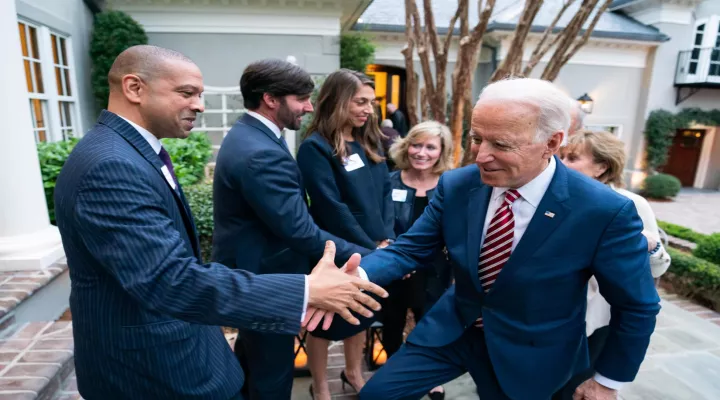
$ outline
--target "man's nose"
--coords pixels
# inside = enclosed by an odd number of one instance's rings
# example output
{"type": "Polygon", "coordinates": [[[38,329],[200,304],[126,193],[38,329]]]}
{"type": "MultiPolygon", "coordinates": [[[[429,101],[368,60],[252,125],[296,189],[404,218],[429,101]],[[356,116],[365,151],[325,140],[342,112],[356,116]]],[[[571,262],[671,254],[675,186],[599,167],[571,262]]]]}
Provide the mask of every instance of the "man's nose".
{"type": "Polygon", "coordinates": [[[477,162],[475,163],[486,163],[491,161],[495,159],[492,153],[488,147],[484,145],[484,143],[479,145],[479,147],[475,161],[477,162]]]}
{"type": "Polygon", "coordinates": [[[306,103],[306,106],[304,107],[304,111],[308,113],[310,113],[314,111],[314,108],[311,101],[308,100],[306,103]]]}
{"type": "Polygon", "coordinates": [[[196,112],[202,113],[205,109],[204,102],[198,96],[193,102],[191,106],[192,110],[196,112]]]}

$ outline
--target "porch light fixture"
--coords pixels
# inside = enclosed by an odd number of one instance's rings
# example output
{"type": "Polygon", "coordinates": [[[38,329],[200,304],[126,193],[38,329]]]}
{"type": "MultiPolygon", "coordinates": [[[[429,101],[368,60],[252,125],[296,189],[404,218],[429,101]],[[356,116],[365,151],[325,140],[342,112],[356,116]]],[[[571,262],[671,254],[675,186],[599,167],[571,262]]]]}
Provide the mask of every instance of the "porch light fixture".
{"type": "Polygon", "coordinates": [[[586,114],[591,114],[593,110],[594,102],[592,98],[586,93],[576,100],[580,103],[580,107],[586,114]]]}

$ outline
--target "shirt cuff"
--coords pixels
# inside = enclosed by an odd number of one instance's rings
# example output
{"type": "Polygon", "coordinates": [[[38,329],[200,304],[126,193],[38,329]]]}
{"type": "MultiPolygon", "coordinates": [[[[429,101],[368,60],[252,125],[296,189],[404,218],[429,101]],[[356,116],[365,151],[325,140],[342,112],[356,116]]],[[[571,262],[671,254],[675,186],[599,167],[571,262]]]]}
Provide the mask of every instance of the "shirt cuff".
{"type": "Polygon", "coordinates": [[[366,280],[364,281],[369,281],[368,275],[367,274],[362,267],[358,266],[358,268],[357,269],[361,279],[366,280]]]}
{"type": "Polygon", "coordinates": [[[626,382],[620,382],[609,379],[596,372],[594,376],[594,380],[601,385],[608,388],[615,390],[620,390],[625,383],[626,382]]]}
{"type": "Polygon", "coordinates": [[[301,319],[301,323],[304,321],[307,310],[308,302],[309,284],[308,277],[309,276],[305,275],[305,286],[302,312],[301,319]]]}

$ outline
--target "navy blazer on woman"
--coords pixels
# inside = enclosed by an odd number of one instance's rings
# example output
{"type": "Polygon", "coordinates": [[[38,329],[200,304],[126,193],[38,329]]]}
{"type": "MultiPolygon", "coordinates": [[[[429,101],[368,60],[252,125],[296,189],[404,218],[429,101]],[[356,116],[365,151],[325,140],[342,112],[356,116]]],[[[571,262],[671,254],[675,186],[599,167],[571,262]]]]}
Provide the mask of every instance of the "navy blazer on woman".
{"type": "Polygon", "coordinates": [[[365,255],[376,247],[354,242],[368,248],[357,246],[321,230],[310,215],[308,210],[304,184],[298,165],[285,145],[269,128],[256,118],[246,114],[233,127],[225,138],[218,155],[214,177],[214,219],[213,260],[229,266],[247,268],[256,273],[309,273],[313,262],[321,258],[327,239],[335,242],[337,252],[336,263],[341,265],[355,252],[365,255]]]}
{"type": "Polygon", "coordinates": [[[162,173],[163,162],[148,142],[130,124],[111,112],[103,111],[97,123],[76,146],[60,173],[55,190],[56,215],[69,267],[71,282],[70,304],[75,342],[75,363],[79,392],[85,399],[228,399],[238,394],[244,382],[243,374],[219,326],[230,326],[271,333],[292,334],[299,332],[305,288],[305,277],[291,274],[257,276],[242,270],[232,270],[217,263],[201,264],[193,218],[181,188],[174,191],[162,173]]]}
{"type": "Polygon", "coordinates": [[[394,216],[388,170],[385,162],[375,163],[368,159],[357,142],[350,142],[349,158],[355,154],[361,159],[364,166],[349,171],[335,155],[332,147],[319,133],[315,132],[300,145],[297,157],[299,166],[305,181],[311,204],[311,213],[319,225],[328,231],[346,240],[364,247],[375,248],[378,241],[395,238],[394,229],[394,216]]]}

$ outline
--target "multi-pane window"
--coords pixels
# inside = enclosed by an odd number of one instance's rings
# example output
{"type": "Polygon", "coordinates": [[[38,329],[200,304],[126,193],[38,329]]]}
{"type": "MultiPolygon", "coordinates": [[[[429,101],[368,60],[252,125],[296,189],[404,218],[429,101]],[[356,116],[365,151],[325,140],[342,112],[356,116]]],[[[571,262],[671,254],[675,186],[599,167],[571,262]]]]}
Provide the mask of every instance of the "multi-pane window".
{"type": "Polygon", "coordinates": [[[38,142],[62,140],[79,134],[79,119],[75,84],[72,67],[71,50],[69,39],[57,33],[50,31],[47,27],[34,25],[20,20],[18,26],[30,107],[35,138],[38,142]]]}

